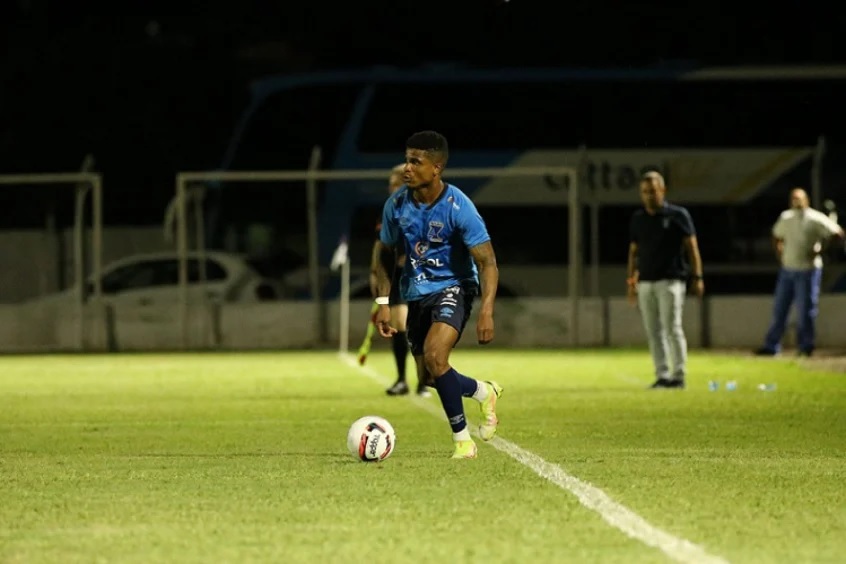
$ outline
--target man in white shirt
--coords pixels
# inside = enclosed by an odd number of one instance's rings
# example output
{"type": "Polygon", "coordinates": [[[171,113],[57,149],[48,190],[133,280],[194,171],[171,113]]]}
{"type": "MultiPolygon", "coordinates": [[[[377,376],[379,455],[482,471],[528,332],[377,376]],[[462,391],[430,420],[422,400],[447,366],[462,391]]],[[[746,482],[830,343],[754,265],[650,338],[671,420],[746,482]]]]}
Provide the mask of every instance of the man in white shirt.
{"type": "Polygon", "coordinates": [[[844,230],[834,221],[824,214],[809,207],[809,200],[806,191],[796,187],[790,193],[790,209],[783,212],[773,227],[772,233],[775,252],[781,264],[774,296],[773,318],[762,347],[756,351],[756,355],[773,356],[780,352],[782,339],[791,305],[795,302],[797,307],[797,339],[799,355],[810,356],[814,351],[815,327],[822,274],[822,254],[825,246],[833,240],[844,238],[844,230]]]}

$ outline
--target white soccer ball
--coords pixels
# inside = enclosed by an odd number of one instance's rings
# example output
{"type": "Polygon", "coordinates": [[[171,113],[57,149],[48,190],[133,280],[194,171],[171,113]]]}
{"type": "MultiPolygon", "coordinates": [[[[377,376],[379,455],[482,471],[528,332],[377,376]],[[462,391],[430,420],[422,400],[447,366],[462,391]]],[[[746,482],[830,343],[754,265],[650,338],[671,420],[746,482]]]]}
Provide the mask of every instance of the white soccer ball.
{"type": "Polygon", "coordinates": [[[396,435],[392,425],[382,417],[370,415],[362,417],[355,421],[349,429],[347,439],[347,447],[352,454],[361,461],[370,462],[378,462],[387,459],[395,448],[396,435]]]}

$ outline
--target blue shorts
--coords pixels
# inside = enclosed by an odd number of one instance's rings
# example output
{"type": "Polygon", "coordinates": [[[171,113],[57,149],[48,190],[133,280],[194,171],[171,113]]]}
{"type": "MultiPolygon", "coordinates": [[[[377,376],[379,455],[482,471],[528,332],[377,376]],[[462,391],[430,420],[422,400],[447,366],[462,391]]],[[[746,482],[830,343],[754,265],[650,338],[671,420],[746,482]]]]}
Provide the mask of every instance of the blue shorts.
{"type": "Polygon", "coordinates": [[[436,322],[443,322],[456,329],[460,339],[471,313],[472,307],[472,302],[476,292],[456,285],[426,296],[419,300],[409,302],[407,321],[407,335],[412,356],[421,356],[424,352],[424,343],[432,324],[436,322]]]}

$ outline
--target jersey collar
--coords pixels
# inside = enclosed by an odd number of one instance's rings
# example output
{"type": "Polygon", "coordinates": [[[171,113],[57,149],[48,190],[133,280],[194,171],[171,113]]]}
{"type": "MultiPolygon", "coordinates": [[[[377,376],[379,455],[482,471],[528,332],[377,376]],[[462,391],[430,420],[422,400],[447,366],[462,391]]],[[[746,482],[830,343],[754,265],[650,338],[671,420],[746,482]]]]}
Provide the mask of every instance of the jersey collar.
{"type": "MultiPolygon", "coordinates": [[[[435,207],[446,196],[448,191],[451,189],[451,185],[444,180],[444,188],[440,195],[431,203],[426,206],[426,209],[431,209],[435,207]]],[[[409,195],[410,199],[415,207],[421,207],[420,203],[412,196],[414,195],[409,195]]]]}

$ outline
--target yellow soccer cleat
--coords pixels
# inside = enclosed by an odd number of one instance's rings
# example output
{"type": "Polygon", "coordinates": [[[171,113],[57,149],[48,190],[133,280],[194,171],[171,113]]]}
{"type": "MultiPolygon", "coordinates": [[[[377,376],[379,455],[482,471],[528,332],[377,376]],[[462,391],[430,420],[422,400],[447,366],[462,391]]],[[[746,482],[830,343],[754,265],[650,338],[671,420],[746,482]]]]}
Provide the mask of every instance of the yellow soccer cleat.
{"type": "Polygon", "coordinates": [[[470,440],[460,441],[455,441],[455,449],[451,459],[472,459],[477,457],[477,447],[474,441],[471,438],[470,440]]]}
{"type": "Polygon", "coordinates": [[[498,419],[496,413],[496,406],[498,398],[502,395],[503,389],[500,385],[492,381],[484,381],[479,384],[488,386],[488,395],[480,404],[482,422],[479,427],[479,435],[485,441],[489,441],[495,436],[497,431],[498,419]]]}

